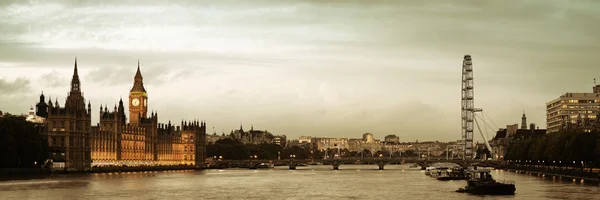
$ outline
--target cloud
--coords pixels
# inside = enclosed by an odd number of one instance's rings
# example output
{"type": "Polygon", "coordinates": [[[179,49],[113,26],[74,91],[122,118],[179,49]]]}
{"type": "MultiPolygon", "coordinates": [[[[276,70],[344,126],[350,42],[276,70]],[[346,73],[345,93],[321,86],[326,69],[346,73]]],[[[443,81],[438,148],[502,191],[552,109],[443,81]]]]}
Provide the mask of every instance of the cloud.
{"type": "Polygon", "coordinates": [[[42,75],[39,80],[43,85],[45,87],[55,88],[58,87],[62,87],[68,84],[68,80],[64,78],[55,70],[52,70],[51,72],[42,75]]]}
{"type": "Polygon", "coordinates": [[[15,95],[18,95],[27,93],[31,91],[30,82],[30,80],[26,78],[22,77],[18,77],[13,81],[8,81],[5,79],[0,79],[0,94],[4,97],[15,95]]]}
{"type": "MultiPolygon", "coordinates": [[[[490,113],[498,125],[517,123],[524,108],[530,120],[543,125],[545,120],[544,103],[567,91],[588,92],[594,75],[599,73],[600,31],[598,27],[600,1],[588,0],[571,1],[557,0],[502,1],[484,0],[418,2],[406,0],[354,1],[310,0],[290,3],[273,0],[244,1],[240,0],[207,1],[176,0],[165,3],[155,0],[143,1],[124,1],[62,0],[32,1],[0,0],[0,68],[0,74],[12,74],[0,83],[14,87],[17,77],[30,78],[30,88],[47,87],[44,92],[62,98],[67,90],[74,57],[78,57],[80,74],[87,97],[93,102],[112,102],[120,95],[126,96],[133,82],[137,58],[141,59],[142,74],[150,94],[153,108],[160,110],[162,119],[190,118],[199,115],[219,129],[237,128],[240,122],[251,123],[269,130],[286,133],[291,137],[301,135],[323,135],[358,138],[362,132],[371,132],[381,136],[392,133],[405,137],[455,139],[460,137],[459,88],[462,56],[468,52],[474,58],[476,104],[490,113]]],[[[9,102],[28,102],[16,95],[0,98],[1,104],[20,108],[24,105],[3,104],[9,102]]]]}
{"type": "Polygon", "coordinates": [[[112,67],[102,67],[91,71],[84,76],[86,78],[81,81],[90,81],[104,85],[113,85],[132,84],[134,75],[135,75],[135,71],[131,69],[120,67],[110,68],[112,67]]]}

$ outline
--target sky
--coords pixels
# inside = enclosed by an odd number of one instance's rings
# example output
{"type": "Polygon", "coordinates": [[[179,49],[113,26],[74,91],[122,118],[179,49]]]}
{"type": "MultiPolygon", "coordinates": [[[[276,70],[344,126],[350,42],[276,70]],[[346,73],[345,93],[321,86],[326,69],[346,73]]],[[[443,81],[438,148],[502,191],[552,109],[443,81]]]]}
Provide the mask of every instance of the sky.
{"type": "MultiPolygon", "coordinates": [[[[149,96],[149,110],[157,111],[161,122],[179,122],[183,119],[206,120],[208,132],[227,133],[243,124],[245,131],[251,127],[294,138],[302,135],[357,138],[367,131],[382,139],[387,134],[397,134],[401,141],[428,140],[448,141],[461,139],[460,98],[462,58],[466,53],[473,56],[475,105],[485,111],[490,128],[483,134],[492,138],[494,129],[519,122],[524,110],[529,122],[545,129],[545,103],[567,92],[591,92],[594,78],[600,77],[600,1],[590,0],[434,0],[430,1],[388,0],[359,1],[323,0],[288,1],[282,0],[156,1],[29,0],[1,0],[0,8],[0,110],[12,113],[26,113],[30,106],[36,104],[41,92],[64,105],[76,56],[83,93],[92,105],[92,123],[98,122],[100,104],[112,107],[122,96],[126,102],[139,59],[145,86],[149,96]]],[[[482,140],[477,132],[474,140],[482,140]]]]}

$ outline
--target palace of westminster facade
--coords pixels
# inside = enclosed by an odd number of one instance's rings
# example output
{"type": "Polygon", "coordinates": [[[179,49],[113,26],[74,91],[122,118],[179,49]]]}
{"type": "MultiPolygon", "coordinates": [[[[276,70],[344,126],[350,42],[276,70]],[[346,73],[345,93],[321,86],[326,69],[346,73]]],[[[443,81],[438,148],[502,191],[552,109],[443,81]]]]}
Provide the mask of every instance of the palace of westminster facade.
{"type": "Polygon", "coordinates": [[[170,120],[167,124],[158,123],[158,113],[153,112],[148,115],[148,96],[144,86],[139,64],[134,79],[134,83],[129,95],[129,122],[128,124],[122,98],[112,111],[106,106],[100,106],[99,117],[99,123],[93,127],[91,123],[91,104],[88,100],[87,107],[81,87],[77,69],[77,60],[75,60],[73,76],[71,82],[71,88],[65,104],[61,107],[57,99],[54,103],[50,100],[46,103],[44,95],[40,95],[40,102],[36,105],[37,115],[46,119],[43,123],[42,134],[47,137],[48,141],[50,156],[55,166],[68,171],[89,171],[94,166],[139,166],[176,165],[191,165],[201,169],[205,159],[206,145],[206,124],[202,121],[182,121],[180,125],[171,124],[170,120]]]}

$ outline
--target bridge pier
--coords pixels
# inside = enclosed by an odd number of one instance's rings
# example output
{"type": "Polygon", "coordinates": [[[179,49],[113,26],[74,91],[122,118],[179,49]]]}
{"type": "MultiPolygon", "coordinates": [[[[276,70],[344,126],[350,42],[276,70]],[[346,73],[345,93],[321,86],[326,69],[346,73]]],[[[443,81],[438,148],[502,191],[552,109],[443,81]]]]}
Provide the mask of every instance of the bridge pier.
{"type": "Polygon", "coordinates": [[[289,170],[296,170],[296,163],[292,161],[291,160],[288,164],[289,166],[289,170]]]}
{"type": "Polygon", "coordinates": [[[379,170],[384,170],[384,167],[386,163],[382,160],[377,163],[377,164],[379,168],[379,170]]]}
{"type": "Polygon", "coordinates": [[[339,166],[341,165],[341,162],[337,160],[336,160],[332,163],[333,169],[334,170],[339,170],[339,166]]]}

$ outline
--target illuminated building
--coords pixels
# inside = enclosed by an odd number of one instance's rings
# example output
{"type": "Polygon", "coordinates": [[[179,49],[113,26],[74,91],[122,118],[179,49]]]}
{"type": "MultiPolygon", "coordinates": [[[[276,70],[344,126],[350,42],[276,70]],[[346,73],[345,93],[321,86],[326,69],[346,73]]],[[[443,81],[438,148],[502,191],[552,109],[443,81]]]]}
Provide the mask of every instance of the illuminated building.
{"type": "Polygon", "coordinates": [[[57,99],[54,104],[50,101],[46,105],[43,93],[37,106],[39,115],[47,115],[43,134],[48,138],[50,153],[55,168],[62,168],[68,171],[86,171],[98,166],[145,166],[168,165],[190,165],[200,169],[204,163],[206,147],[206,124],[202,121],[182,121],[180,127],[170,122],[166,124],[158,123],[158,112],[152,112],[148,117],[148,96],[143,85],[143,78],[138,64],[138,68],[134,80],[134,85],[130,92],[129,101],[129,116],[130,122],[128,124],[122,98],[116,106],[110,112],[107,106],[100,106],[99,117],[99,123],[95,126],[91,126],[91,104],[89,100],[86,108],[77,70],[77,60],[75,60],[74,74],[71,83],[71,90],[64,107],[60,107],[57,99]]]}
{"type": "Polygon", "coordinates": [[[546,103],[547,111],[547,132],[549,133],[556,132],[562,129],[567,129],[573,127],[583,127],[583,131],[590,132],[593,128],[593,124],[598,118],[600,106],[600,85],[593,86],[593,93],[567,93],[562,95],[558,98],[546,103]]]}

